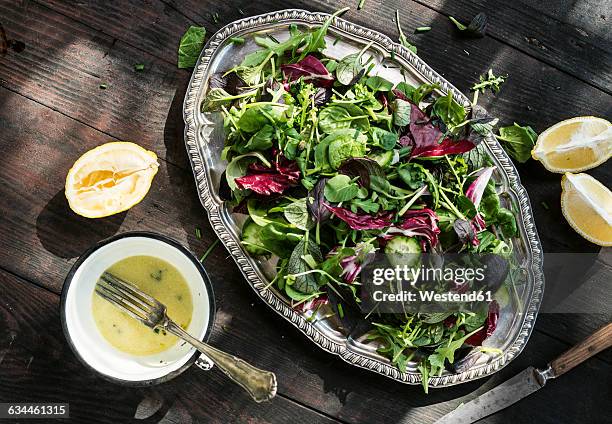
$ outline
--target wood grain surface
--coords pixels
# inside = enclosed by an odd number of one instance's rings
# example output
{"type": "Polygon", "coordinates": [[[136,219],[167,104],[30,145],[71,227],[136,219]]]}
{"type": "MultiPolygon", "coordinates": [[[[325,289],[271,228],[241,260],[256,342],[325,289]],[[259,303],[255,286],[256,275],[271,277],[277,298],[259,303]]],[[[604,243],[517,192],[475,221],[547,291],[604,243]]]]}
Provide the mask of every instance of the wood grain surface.
{"type": "MultiPolygon", "coordinates": [[[[89,372],[72,354],[61,333],[58,304],[64,277],[77,257],[90,245],[114,234],[131,230],[159,231],[176,239],[199,255],[216,239],[197,196],[183,141],[182,102],[190,71],[176,68],[176,49],[181,36],[189,25],[204,25],[209,35],[234,19],[289,7],[329,12],[349,5],[352,9],[344,18],[397,38],[393,14],[399,9],[402,26],[421,57],[465,93],[488,68],[510,76],[497,96],[485,95],[480,102],[504,123],[530,124],[539,132],[562,119],[579,115],[595,115],[612,118],[612,42],[609,27],[611,0],[556,0],[549,2],[366,0],[363,10],[356,11],[357,1],[284,1],[276,0],[216,2],[196,0],[78,0],[0,0],[0,20],[9,38],[25,42],[26,49],[0,57],[0,215],[0,402],[70,401],[71,422],[256,423],[429,423],[530,365],[541,367],[611,319],[609,301],[612,264],[609,253],[585,241],[568,226],[559,211],[560,176],[549,173],[533,160],[517,168],[528,191],[545,252],[578,252],[591,254],[576,274],[577,300],[598,312],[593,314],[543,313],[523,354],[491,378],[424,394],[420,387],[406,386],[349,365],[319,349],[257,299],[221,245],[205,260],[217,298],[217,317],[211,338],[212,344],[277,373],[280,395],[270,404],[257,405],[216,371],[206,373],[194,368],[165,385],[138,389],[118,387],[89,372]],[[161,167],[146,198],[138,205],[125,213],[98,220],[83,219],[70,211],[63,193],[64,178],[73,161],[90,148],[114,139],[134,141],[158,153],[161,167]],[[448,19],[449,14],[465,21],[481,10],[489,14],[489,30],[485,39],[461,39],[448,19]],[[429,33],[414,36],[412,29],[425,25],[433,26],[429,33]],[[143,72],[133,69],[138,62],[145,65],[143,72]],[[196,238],[195,229],[201,228],[202,238],[196,238]]],[[[604,351],[515,406],[487,418],[482,422],[599,423],[611,415],[609,379],[612,355],[604,351]]],[[[607,164],[588,172],[609,186],[612,182],[612,168],[607,164]]]]}

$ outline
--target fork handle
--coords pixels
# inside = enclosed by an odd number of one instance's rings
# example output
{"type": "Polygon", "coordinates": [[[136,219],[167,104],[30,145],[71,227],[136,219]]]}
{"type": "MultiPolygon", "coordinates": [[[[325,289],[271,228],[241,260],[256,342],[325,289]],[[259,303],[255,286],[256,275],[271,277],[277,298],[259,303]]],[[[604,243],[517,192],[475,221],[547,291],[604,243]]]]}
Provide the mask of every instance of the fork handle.
{"type": "Polygon", "coordinates": [[[270,400],[275,396],[277,388],[277,383],[275,374],[269,371],[262,370],[237,357],[219,350],[193,337],[176,324],[172,320],[168,319],[164,326],[165,329],[176,336],[188,342],[210,358],[215,364],[220,369],[232,380],[245,389],[256,402],[260,402],[270,400]]]}

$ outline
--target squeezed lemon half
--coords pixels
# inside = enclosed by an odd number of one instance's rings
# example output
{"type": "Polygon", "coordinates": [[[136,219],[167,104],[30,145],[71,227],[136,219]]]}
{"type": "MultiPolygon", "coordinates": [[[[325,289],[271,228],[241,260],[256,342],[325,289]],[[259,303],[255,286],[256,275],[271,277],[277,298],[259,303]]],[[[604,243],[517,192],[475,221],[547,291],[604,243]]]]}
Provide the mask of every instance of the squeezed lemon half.
{"type": "Polygon", "coordinates": [[[605,119],[589,116],[584,117],[578,117],[562,121],[549,128],[540,134],[532,153],[534,159],[540,161],[549,171],[558,173],[571,172],[579,172],[596,167],[609,159],[612,154],[612,124],[605,119]]]}
{"type": "Polygon", "coordinates": [[[612,192],[599,181],[587,174],[576,174],[566,173],[562,179],[562,188],[561,203],[562,213],[568,222],[578,233],[591,242],[601,246],[612,246],[612,192]]]}
{"type": "Polygon", "coordinates": [[[77,214],[90,218],[99,218],[104,217],[125,211],[141,201],[149,190],[153,179],[158,169],[157,155],[131,142],[109,142],[85,153],[77,160],[69,171],[66,179],[65,194],[71,209],[77,214]]]}

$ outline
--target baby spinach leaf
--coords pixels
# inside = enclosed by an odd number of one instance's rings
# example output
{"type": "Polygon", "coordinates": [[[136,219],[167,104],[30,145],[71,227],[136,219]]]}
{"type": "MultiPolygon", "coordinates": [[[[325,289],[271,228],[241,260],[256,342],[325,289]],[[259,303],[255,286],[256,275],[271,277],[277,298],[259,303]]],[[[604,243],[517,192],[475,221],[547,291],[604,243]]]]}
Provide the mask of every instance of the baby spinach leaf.
{"type": "Polygon", "coordinates": [[[389,194],[392,190],[391,185],[387,179],[383,177],[375,175],[370,176],[370,188],[375,191],[379,193],[385,194],[389,194]]]}
{"type": "Polygon", "coordinates": [[[370,127],[368,115],[363,110],[357,106],[352,104],[332,104],[321,111],[319,115],[319,130],[323,133],[328,134],[336,130],[351,128],[358,128],[367,131],[370,127]]]}
{"type": "Polygon", "coordinates": [[[378,146],[385,150],[392,150],[396,145],[398,141],[398,134],[394,132],[390,131],[377,127],[371,127],[370,131],[372,138],[373,143],[378,146]]]}
{"type": "MultiPolygon", "coordinates": [[[[287,273],[290,275],[300,274],[308,271],[310,268],[308,264],[303,258],[304,255],[310,255],[317,264],[324,261],[319,247],[316,243],[309,239],[306,245],[306,239],[302,239],[294,248],[290,256],[287,268],[287,273]]],[[[315,293],[319,286],[315,274],[307,274],[305,275],[298,275],[293,282],[292,286],[296,290],[303,293],[310,294],[315,293]]]]}
{"type": "Polygon", "coordinates": [[[336,68],[336,78],[341,84],[346,85],[353,85],[361,76],[363,72],[363,66],[361,60],[361,53],[355,53],[346,56],[339,62],[336,68]]]}
{"type": "Polygon", "coordinates": [[[178,51],[178,68],[189,68],[194,67],[196,63],[204,44],[204,40],[206,32],[205,27],[190,26],[190,27],[181,38],[178,51]]]}
{"type": "Polygon", "coordinates": [[[504,208],[500,208],[495,218],[496,223],[500,228],[503,234],[506,238],[510,238],[515,236],[518,231],[517,227],[516,220],[513,213],[509,210],[504,208]]]}
{"type": "Polygon", "coordinates": [[[366,148],[367,136],[359,131],[353,129],[337,130],[328,136],[330,139],[328,151],[328,157],[329,163],[332,169],[338,169],[343,162],[350,158],[365,156],[366,148]]]}
{"type": "Polygon", "coordinates": [[[258,225],[262,227],[273,221],[267,217],[268,210],[264,207],[254,198],[249,198],[247,202],[247,208],[249,215],[253,221],[258,225]]]}
{"type": "Polygon", "coordinates": [[[411,106],[410,102],[403,100],[397,97],[392,103],[393,117],[393,121],[396,126],[404,127],[410,124],[411,114],[411,106]]]}
{"type": "Polygon", "coordinates": [[[375,92],[380,91],[384,92],[389,91],[393,88],[393,83],[379,76],[371,76],[366,80],[366,84],[371,90],[375,92]]]}
{"type": "Polygon", "coordinates": [[[246,144],[238,149],[239,153],[245,153],[251,151],[263,151],[267,150],[272,147],[273,143],[274,127],[268,124],[266,124],[257,132],[250,138],[246,144]]]}
{"type": "Polygon", "coordinates": [[[398,83],[394,90],[398,90],[405,95],[405,97],[409,99],[412,98],[412,94],[416,89],[415,87],[407,83],[402,81],[403,82],[398,83]]]}
{"type": "Polygon", "coordinates": [[[530,126],[521,126],[515,122],[513,126],[499,128],[500,135],[495,137],[501,141],[502,146],[511,157],[521,163],[525,162],[531,158],[531,152],[537,139],[538,135],[530,126]]]}
{"type": "Polygon", "coordinates": [[[356,197],[359,189],[358,185],[356,183],[352,182],[350,177],[343,174],[339,174],[327,181],[324,191],[325,198],[329,201],[334,203],[339,202],[344,202],[352,199],[356,197]]]}
{"type": "Polygon", "coordinates": [[[260,239],[265,248],[281,258],[288,258],[295,245],[303,239],[303,232],[280,222],[270,222],[261,229],[259,236],[260,239]]]}
{"type": "Polygon", "coordinates": [[[323,172],[327,172],[331,171],[331,166],[329,162],[329,145],[333,138],[334,137],[328,136],[321,141],[315,148],[315,167],[323,172]]]}
{"type": "Polygon", "coordinates": [[[280,120],[282,113],[282,109],[278,107],[273,107],[272,105],[262,104],[256,104],[256,105],[246,110],[239,119],[237,123],[238,128],[246,132],[251,133],[258,131],[266,124],[280,120]]]}
{"type": "Polygon", "coordinates": [[[308,230],[313,228],[314,224],[308,213],[306,201],[306,198],[302,198],[290,204],[285,207],[283,213],[288,222],[292,224],[298,228],[302,230],[308,230]]]}
{"type": "Polygon", "coordinates": [[[461,195],[456,198],[456,205],[459,211],[467,217],[471,219],[475,217],[477,213],[476,207],[472,201],[468,197],[461,195]]]}
{"type": "Polygon", "coordinates": [[[466,113],[464,107],[455,101],[452,96],[452,92],[450,90],[447,95],[438,98],[433,105],[433,114],[441,118],[444,123],[449,127],[458,125],[464,122],[466,117],[466,113]]]}

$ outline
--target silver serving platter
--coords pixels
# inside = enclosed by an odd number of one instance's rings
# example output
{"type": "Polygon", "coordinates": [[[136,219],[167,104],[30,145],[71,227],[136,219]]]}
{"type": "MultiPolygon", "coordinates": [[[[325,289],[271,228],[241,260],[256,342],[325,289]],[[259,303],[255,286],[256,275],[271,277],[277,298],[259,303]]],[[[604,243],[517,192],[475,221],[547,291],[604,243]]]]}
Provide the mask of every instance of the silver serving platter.
{"type": "MultiPolygon", "coordinates": [[[[201,201],[208,214],[212,227],[235,261],[249,284],[264,301],[321,348],[338,356],[349,363],[381,374],[403,383],[420,384],[422,379],[415,362],[408,363],[407,372],[402,372],[376,352],[377,343],[367,342],[364,337],[354,339],[346,334],[337,318],[319,310],[317,317],[311,317],[312,312],[301,313],[293,309],[288,300],[269,283],[273,275],[273,264],[249,256],[241,246],[239,234],[245,216],[231,213],[218,194],[219,182],[226,165],[220,158],[225,136],[220,113],[202,113],[199,109],[207,91],[209,77],[216,72],[225,71],[240,63],[245,55],[258,48],[252,39],[252,35],[272,34],[281,41],[288,36],[288,25],[294,23],[302,29],[320,26],[330,15],[294,9],[288,9],[238,20],[226,26],[212,36],[203,50],[194,70],[184,101],[185,141],[201,201]],[[246,37],[246,42],[240,45],[231,43],[229,39],[236,36],[246,37]]],[[[504,206],[516,212],[520,235],[513,241],[514,253],[523,271],[523,278],[512,287],[512,293],[506,291],[497,330],[484,344],[500,349],[503,353],[496,356],[483,355],[469,370],[457,374],[447,373],[429,379],[429,386],[436,387],[454,385],[486,376],[499,370],[520,353],[526,344],[534,325],[544,289],[542,265],[542,251],[535,225],[528,196],[510,159],[491,134],[486,141],[486,150],[498,168],[494,174],[504,206]]],[[[438,82],[441,88],[439,95],[451,91],[456,100],[468,107],[470,103],[466,97],[418,57],[383,34],[337,18],[329,28],[325,55],[338,59],[359,50],[370,42],[374,42],[367,54],[373,55],[376,66],[371,74],[378,74],[394,82],[405,80],[414,84],[438,82]]]]}

